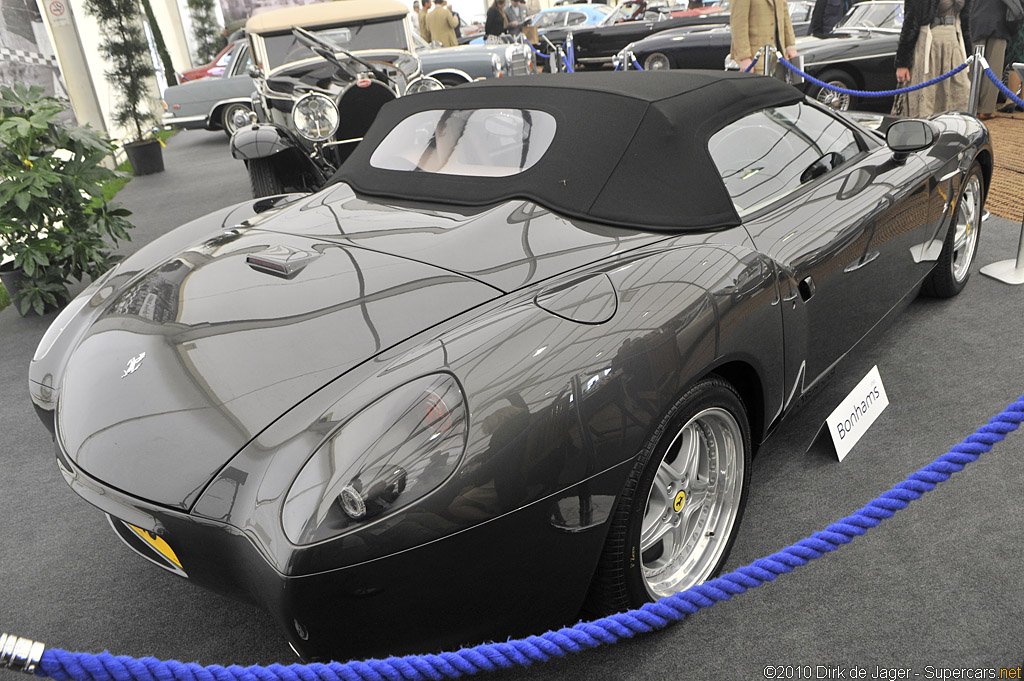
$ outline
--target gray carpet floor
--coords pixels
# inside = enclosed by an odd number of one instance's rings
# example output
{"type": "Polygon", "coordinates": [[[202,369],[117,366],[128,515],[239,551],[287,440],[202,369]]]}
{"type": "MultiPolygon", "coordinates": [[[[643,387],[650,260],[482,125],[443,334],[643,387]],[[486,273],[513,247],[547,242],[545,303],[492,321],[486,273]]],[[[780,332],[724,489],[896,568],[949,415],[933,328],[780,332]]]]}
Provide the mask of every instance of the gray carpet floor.
{"type": "MultiPolygon", "coordinates": [[[[812,678],[818,678],[816,666],[840,666],[847,679],[856,668],[909,668],[911,678],[940,678],[941,669],[993,668],[1017,667],[1024,656],[1024,507],[1022,503],[1024,432],[1010,435],[1003,444],[863,538],[768,585],[696,614],[668,630],[558,661],[488,676],[495,679],[762,679],[767,665],[811,665],[812,678]]],[[[968,435],[1024,392],[1024,365],[1021,340],[1024,287],[1013,288],[977,274],[977,266],[1015,255],[1021,225],[995,217],[985,223],[977,265],[965,293],[950,301],[919,300],[858,348],[816,400],[784,423],[755,458],[749,505],[729,565],[736,567],[773,552],[855,510],[968,435]],[[821,447],[806,451],[821,421],[873,365],[877,364],[891,404],[842,464],[821,447]]],[[[295,659],[264,613],[202,590],[135,557],[112,534],[102,515],[71,492],[58,474],[48,433],[36,419],[26,393],[27,369],[34,348],[52,318],[22,318],[10,307],[0,317],[0,630],[42,640],[54,647],[225,664],[291,662],[295,659]]],[[[134,249],[181,223],[249,195],[243,164],[230,158],[223,134],[195,130],[174,136],[165,152],[166,173],[134,179],[118,197],[134,212],[134,249]]]]}

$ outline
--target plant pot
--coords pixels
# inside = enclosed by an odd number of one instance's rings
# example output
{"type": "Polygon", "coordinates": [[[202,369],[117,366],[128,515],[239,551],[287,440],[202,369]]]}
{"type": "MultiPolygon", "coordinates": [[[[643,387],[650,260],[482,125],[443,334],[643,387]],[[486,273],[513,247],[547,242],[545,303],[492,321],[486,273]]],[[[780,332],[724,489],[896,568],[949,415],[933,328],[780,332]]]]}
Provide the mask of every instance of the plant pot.
{"type": "Polygon", "coordinates": [[[159,140],[154,139],[127,144],[124,147],[135,176],[152,174],[165,171],[162,155],[162,146],[159,140]]]}
{"type": "Polygon", "coordinates": [[[0,264],[0,281],[6,290],[12,306],[21,314],[20,301],[21,303],[20,288],[23,277],[22,270],[14,268],[13,262],[0,264]]]}

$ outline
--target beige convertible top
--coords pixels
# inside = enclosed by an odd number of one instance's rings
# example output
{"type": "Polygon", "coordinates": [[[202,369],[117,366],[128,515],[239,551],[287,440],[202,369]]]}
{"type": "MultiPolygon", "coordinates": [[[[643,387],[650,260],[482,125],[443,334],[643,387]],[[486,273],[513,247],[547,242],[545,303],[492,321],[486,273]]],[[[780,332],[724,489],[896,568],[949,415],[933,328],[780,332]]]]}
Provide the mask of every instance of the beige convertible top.
{"type": "Polygon", "coordinates": [[[338,0],[338,1],[291,7],[266,12],[249,18],[245,27],[247,33],[259,34],[290,30],[294,26],[299,26],[304,28],[353,22],[396,16],[403,17],[409,12],[407,6],[398,0],[338,0]]]}

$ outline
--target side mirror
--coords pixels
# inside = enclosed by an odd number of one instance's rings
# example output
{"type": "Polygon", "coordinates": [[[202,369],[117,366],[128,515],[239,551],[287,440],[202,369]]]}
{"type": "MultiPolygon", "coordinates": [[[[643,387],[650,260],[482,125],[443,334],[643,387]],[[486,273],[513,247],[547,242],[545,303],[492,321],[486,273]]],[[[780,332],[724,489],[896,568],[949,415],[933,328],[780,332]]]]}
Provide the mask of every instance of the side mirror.
{"type": "Polygon", "coordinates": [[[907,158],[910,153],[920,151],[931,147],[939,136],[935,126],[928,121],[915,119],[905,119],[896,122],[888,130],[886,134],[886,141],[888,146],[893,152],[893,159],[900,164],[907,158]]]}
{"type": "Polygon", "coordinates": [[[258,67],[253,64],[251,64],[247,67],[246,72],[249,77],[253,79],[259,79],[262,75],[258,67]]]}

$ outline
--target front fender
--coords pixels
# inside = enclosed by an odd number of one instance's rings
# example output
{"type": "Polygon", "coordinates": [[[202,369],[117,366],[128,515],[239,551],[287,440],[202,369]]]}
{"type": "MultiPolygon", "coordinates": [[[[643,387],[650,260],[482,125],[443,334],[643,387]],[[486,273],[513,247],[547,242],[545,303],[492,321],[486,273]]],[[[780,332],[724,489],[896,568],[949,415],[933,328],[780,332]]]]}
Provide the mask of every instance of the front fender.
{"type": "Polygon", "coordinates": [[[248,160],[273,156],[283,151],[298,148],[298,144],[285,132],[276,126],[255,124],[255,125],[242,127],[233,134],[230,141],[231,154],[235,159],[248,160]]]}

